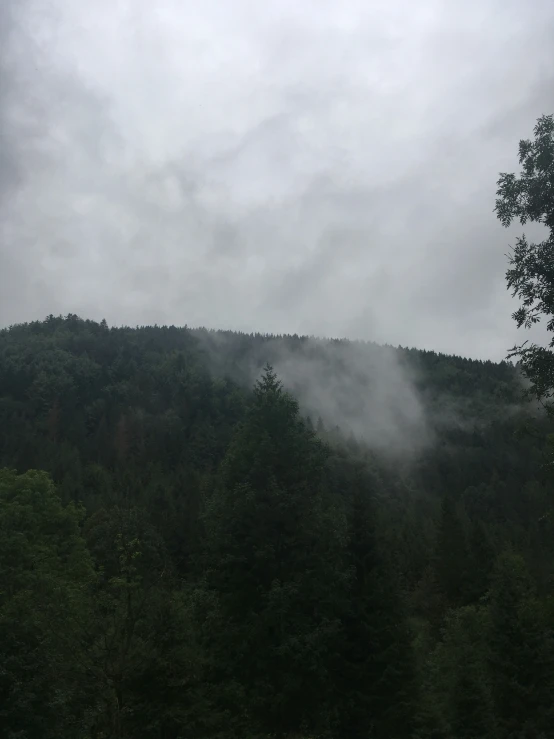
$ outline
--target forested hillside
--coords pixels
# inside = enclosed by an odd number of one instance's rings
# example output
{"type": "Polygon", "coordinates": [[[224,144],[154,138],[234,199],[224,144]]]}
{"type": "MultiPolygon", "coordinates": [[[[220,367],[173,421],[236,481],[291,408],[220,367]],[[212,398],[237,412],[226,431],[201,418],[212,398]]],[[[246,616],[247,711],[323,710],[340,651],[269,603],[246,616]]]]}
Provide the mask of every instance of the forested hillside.
{"type": "Polygon", "coordinates": [[[0,735],[7,738],[264,739],[271,737],[321,737],[341,739],[536,739],[554,736],[554,485],[548,452],[552,421],[522,398],[523,385],[516,367],[416,350],[294,336],[273,337],[171,327],[114,328],[69,314],[0,331],[0,735]]]}

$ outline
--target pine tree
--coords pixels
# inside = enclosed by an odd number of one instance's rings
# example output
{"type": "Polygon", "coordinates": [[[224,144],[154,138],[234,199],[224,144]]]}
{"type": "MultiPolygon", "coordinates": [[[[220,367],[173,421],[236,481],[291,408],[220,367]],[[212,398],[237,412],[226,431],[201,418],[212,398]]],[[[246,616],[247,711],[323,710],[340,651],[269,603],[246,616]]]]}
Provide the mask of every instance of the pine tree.
{"type": "Polygon", "coordinates": [[[439,524],[435,557],[435,568],[440,589],[451,607],[466,604],[469,591],[469,555],[466,534],[460,514],[460,508],[453,499],[451,494],[446,494],[442,496],[441,517],[439,524]]]}
{"type": "Polygon", "coordinates": [[[253,407],[238,430],[223,465],[221,485],[208,502],[204,522],[206,529],[206,586],[215,599],[210,618],[204,621],[215,656],[214,680],[228,687],[222,701],[238,730],[280,735],[304,729],[324,731],[331,723],[333,697],[331,666],[339,635],[340,598],[344,588],[345,574],[342,559],[346,527],[340,509],[330,503],[325,491],[325,462],[328,450],[302,422],[296,401],[285,391],[269,366],[255,387],[253,407]]]}
{"type": "Polygon", "coordinates": [[[50,477],[46,473],[34,470],[18,475],[13,470],[0,469],[0,723],[3,737],[34,736],[55,739],[61,736],[72,736],[70,727],[79,722],[92,698],[84,691],[85,674],[74,645],[81,644],[86,617],[87,588],[93,579],[92,563],[79,529],[79,524],[84,512],[72,505],[63,506],[50,477]]]}
{"type": "Polygon", "coordinates": [[[498,719],[501,739],[510,739],[522,736],[541,736],[542,731],[546,737],[554,724],[554,656],[551,626],[547,623],[543,606],[536,597],[523,558],[511,552],[505,552],[497,558],[489,599],[490,623],[490,665],[495,712],[498,719]]]}
{"type": "Polygon", "coordinates": [[[346,700],[341,712],[341,736],[358,739],[370,736],[381,739],[411,737],[414,731],[414,719],[417,702],[415,666],[410,634],[393,572],[383,556],[376,538],[376,521],[367,481],[359,471],[351,483],[352,498],[349,513],[349,535],[348,552],[352,575],[347,613],[344,620],[344,644],[340,672],[344,677],[342,688],[346,700]]]}
{"type": "Polygon", "coordinates": [[[437,693],[444,695],[443,715],[455,739],[494,739],[496,732],[494,711],[487,665],[488,644],[486,638],[487,614],[485,610],[470,605],[449,613],[444,627],[442,640],[435,652],[434,659],[438,669],[435,674],[437,693]]]}

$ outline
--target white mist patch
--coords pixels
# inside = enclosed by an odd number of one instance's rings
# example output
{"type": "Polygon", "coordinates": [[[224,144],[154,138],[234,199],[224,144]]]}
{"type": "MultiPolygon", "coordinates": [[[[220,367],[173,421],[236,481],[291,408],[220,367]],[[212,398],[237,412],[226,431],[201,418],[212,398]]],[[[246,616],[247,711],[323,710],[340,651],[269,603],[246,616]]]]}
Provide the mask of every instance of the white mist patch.
{"type": "MultiPolygon", "coordinates": [[[[285,386],[298,400],[304,413],[311,415],[314,421],[320,416],[327,427],[339,426],[343,435],[354,434],[357,440],[378,451],[394,455],[417,452],[429,443],[431,434],[426,421],[424,405],[418,394],[410,369],[401,362],[399,351],[391,347],[359,342],[290,338],[267,339],[263,346],[263,352],[285,386]]],[[[260,363],[250,369],[258,376],[260,363]]]]}
{"type": "Polygon", "coordinates": [[[211,370],[217,375],[227,375],[243,386],[251,386],[260,377],[265,365],[270,364],[285,387],[299,402],[303,415],[309,415],[315,425],[320,416],[327,430],[339,429],[344,440],[353,434],[356,440],[372,450],[391,458],[395,462],[404,461],[444,441],[452,433],[481,433],[493,423],[544,414],[544,410],[522,398],[524,379],[515,367],[497,365],[497,379],[491,384],[483,381],[481,362],[431,353],[421,352],[368,342],[323,339],[294,335],[247,334],[192,328],[211,370]]]}

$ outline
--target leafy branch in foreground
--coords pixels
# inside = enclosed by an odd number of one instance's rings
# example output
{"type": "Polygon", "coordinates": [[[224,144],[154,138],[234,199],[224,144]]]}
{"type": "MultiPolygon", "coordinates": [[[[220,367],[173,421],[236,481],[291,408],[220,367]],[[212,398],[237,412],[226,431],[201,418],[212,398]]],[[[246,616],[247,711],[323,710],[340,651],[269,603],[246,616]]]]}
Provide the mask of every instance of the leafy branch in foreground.
{"type": "MultiPolygon", "coordinates": [[[[519,144],[519,162],[522,168],[519,177],[512,173],[500,173],[495,210],[503,226],[507,227],[517,218],[523,226],[528,222],[541,223],[550,231],[542,242],[530,244],[525,235],[518,238],[509,260],[511,265],[506,274],[507,286],[521,301],[520,307],[512,314],[518,328],[524,327],[528,329],[545,318],[547,331],[554,333],[554,115],[545,115],[538,119],[534,129],[534,140],[521,140],[519,144]]],[[[530,393],[536,397],[552,411],[552,400],[554,396],[554,334],[546,348],[527,341],[511,349],[509,357],[519,357],[525,375],[531,382],[530,393]]]]}

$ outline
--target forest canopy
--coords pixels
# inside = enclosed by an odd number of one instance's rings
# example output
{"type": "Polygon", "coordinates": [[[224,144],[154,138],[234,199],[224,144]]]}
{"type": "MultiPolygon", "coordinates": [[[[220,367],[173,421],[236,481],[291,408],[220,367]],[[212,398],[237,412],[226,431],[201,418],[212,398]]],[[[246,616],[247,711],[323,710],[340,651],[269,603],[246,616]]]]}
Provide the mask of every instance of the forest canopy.
{"type": "Polygon", "coordinates": [[[552,574],[553,570],[552,483],[544,463],[551,422],[523,398],[518,367],[412,350],[283,336],[247,335],[172,327],[119,328],[69,315],[12,327],[0,332],[0,565],[0,719],[6,737],[293,737],[486,737],[547,736],[553,723],[552,574]],[[326,410],[342,414],[343,427],[307,408],[341,372],[354,397],[367,388],[366,418],[383,411],[378,398],[391,390],[382,378],[392,376],[410,410],[398,408],[394,429],[413,423],[409,433],[426,434],[427,443],[399,446],[391,456],[364,427],[349,427],[351,394],[326,410]],[[381,367],[387,370],[373,387],[370,380],[381,367]]]}

